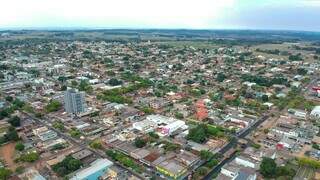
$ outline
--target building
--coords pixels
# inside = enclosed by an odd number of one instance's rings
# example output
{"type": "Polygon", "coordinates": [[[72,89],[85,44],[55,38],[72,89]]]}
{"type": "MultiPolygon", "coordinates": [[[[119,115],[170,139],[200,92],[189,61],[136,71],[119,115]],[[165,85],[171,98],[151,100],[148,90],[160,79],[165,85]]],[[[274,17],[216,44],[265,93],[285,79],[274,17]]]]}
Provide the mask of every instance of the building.
{"type": "Polygon", "coordinates": [[[199,100],[196,104],[196,118],[201,121],[202,121],[207,118],[208,118],[208,112],[205,102],[205,100],[201,100],[203,99],[199,100]]]}
{"type": "Polygon", "coordinates": [[[65,91],[64,97],[64,101],[65,111],[72,114],[78,114],[84,112],[85,112],[86,107],[85,98],[85,94],[84,92],[80,92],[74,89],[67,89],[69,90],[65,91]]]}
{"type": "Polygon", "coordinates": [[[26,171],[18,176],[21,179],[36,180],[45,180],[47,179],[43,177],[36,169],[31,168],[26,170],[24,170],[26,171]]]}
{"type": "Polygon", "coordinates": [[[320,119],[320,106],[315,106],[313,110],[311,111],[310,116],[315,119],[320,119]]]}
{"type": "Polygon", "coordinates": [[[241,165],[236,163],[235,161],[231,161],[231,162],[224,165],[221,169],[221,171],[217,178],[217,179],[226,180],[255,180],[257,179],[257,175],[255,170],[249,167],[245,167],[241,165]]]}
{"type": "Polygon", "coordinates": [[[72,176],[71,180],[96,180],[103,176],[107,173],[109,169],[113,164],[112,162],[107,159],[97,159],[97,160],[91,163],[89,167],[82,169],[78,171],[72,176]]]}
{"type": "Polygon", "coordinates": [[[169,160],[165,160],[160,163],[156,166],[157,171],[158,171],[163,174],[171,178],[175,179],[179,179],[183,174],[187,172],[187,168],[181,163],[175,159],[171,159],[169,160]]]}
{"type": "Polygon", "coordinates": [[[51,130],[46,130],[48,131],[45,131],[41,133],[38,134],[38,137],[43,141],[45,141],[56,138],[57,137],[57,133],[56,132],[51,130]]]}
{"type": "Polygon", "coordinates": [[[166,136],[171,135],[179,129],[184,130],[188,129],[188,126],[186,125],[184,121],[173,118],[160,115],[148,115],[145,120],[133,123],[132,127],[137,130],[141,131],[145,133],[153,131],[158,128],[157,132],[159,136],[166,136]]]}

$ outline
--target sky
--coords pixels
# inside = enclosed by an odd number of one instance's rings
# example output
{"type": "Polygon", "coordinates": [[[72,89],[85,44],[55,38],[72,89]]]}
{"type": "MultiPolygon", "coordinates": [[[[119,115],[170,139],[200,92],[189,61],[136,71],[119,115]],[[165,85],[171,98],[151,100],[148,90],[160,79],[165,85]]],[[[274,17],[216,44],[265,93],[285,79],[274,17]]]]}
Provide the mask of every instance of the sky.
{"type": "Polygon", "coordinates": [[[0,29],[27,28],[31,29],[44,28],[137,28],[192,29],[263,29],[320,31],[320,0],[1,0],[0,11],[0,29]]]}

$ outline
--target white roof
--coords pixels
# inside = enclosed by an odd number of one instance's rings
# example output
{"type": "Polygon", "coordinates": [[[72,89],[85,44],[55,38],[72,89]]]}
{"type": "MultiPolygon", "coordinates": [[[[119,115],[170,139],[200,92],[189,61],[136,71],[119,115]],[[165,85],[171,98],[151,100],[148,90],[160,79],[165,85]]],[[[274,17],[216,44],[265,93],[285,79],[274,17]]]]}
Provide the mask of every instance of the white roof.
{"type": "Polygon", "coordinates": [[[99,171],[107,167],[109,167],[113,165],[113,163],[107,159],[97,159],[97,160],[91,163],[90,166],[79,171],[70,179],[73,180],[80,180],[84,179],[98,171],[99,171]]]}
{"type": "Polygon", "coordinates": [[[311,115],[320,114],[320,106],[315,106],[313,110],[311,111],[311,115]]]}
{"type": "Polygon", "coordinates": [[[165,124],[169,124],[175,121],[177,121],[177,119],[170,117],[168,117],[160,115],[150,115],[146,117],[146,119],[154,122],[158,124],[164,123],[165,124]]]}

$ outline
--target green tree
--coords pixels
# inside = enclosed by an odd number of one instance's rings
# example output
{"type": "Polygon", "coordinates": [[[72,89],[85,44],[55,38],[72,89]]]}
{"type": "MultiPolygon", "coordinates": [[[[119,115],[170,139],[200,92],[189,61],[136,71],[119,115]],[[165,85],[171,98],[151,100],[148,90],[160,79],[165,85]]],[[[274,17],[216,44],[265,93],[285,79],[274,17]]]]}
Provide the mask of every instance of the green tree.
{"type": "Polygon", "coordinates": [[[155,112],[154,111],[152,108],[146,106],[142,108],[142,111],[147,114],[151,114],[155,112]]]}
{"type": "Polygon", "coordinates": [[[89,81],[83,80],[82,79],[79,85],[79,89],[80,91],[84,91],[88,93],[91,93],[93,89],[92,86],[87,82],[89,81]]]}
{"type": "Polygon", "coordinates": [[[23,107],[25,103],[19,99],[17,97],[12,103],[14,107],[18,108],[22,108],[23,107]]]}
{"type": "Polygon", "coordinates": [[[134,143],[136,147],[141,148],[145,146],[146,145],[146,141],[145,140],[138,137],[138,138],[135,139],[134,143]]]}
{"type": "Polygon", "coordinates": [[[10,118],[8,122],[13,126],[16,127],[20,126],[20,118],[18,116],[14,116],[10,118]]]}
{"type": "Polygon", "coordinates": [[[95,140],[90,143],[90,147],[96,149],[102,149],[102,145],[100,140],[96,139],[98,140],[95,140]]]}
{"type": "Polygon", "coordinates": [[[123,82],[115,78],[111,78],[108,82],[109,85],[113,86],[117,86],[122,84],[123,82]]]}
{"type": "Polygon", "coordinates": [[[74,80],[72,81],[71,82],[71,86],[74,87],[78,86],[78,82],[74,80]]]}
{"type": "Polygon", "coordinates": [[[207,174],[208,170],[206,167],[201,167],[197,169],[196,172],[197,173],[201,176],[203,176],[207,174]]]}
{"type": "Polygon", "coordinates": [[[81,161],[80,161],[77,159],[72,159],[68,162],[67,167],[67,169],[69,169],[73,171],[74,171],[80,168],[82,164],[81,161]]]}
{"type": "Polygon", "coordinates": [[[2,168],[0,168],[0,178],[1,180],[5,180],[9,178],[12,173],[12,171],[8,169],[2,168]]]}
{"type": "Polygon", "coordinates": [[[154,132],[149,132],[148,135],[153,138],[158,139],[159,139],[159,135],[154,132]]]}
{"type": "Polygon", "coordinates": [[[260,173],[266,178],[271,178],[275,177],[277,168],[277,165],[273,159],[266,157],[264,157],[260,165],[260,173]]]}
{"type": "Polygon", "coordinates": [[[175,115],[176,118],[179,119],[183,119],[183,117],[184,117],[182,113],[176,112],[175,115]]]}
{"type": "Polygon", "coordinates": [[[202,160],[206,160],[206,161],[210,160],[213,156],[213,153],[209,151],[205,150],[201,150],[200,153],[200,157],[202,160]]]}
{"type": "Polygon", "coordinates": [[[15,147],[15,149],[19,151],[23,151],[25,148],[24,144],[20,142],[18,142],[15,147]]]}
{"type": "Polygon", "coordinates": [[[46,111],[49,112],[54,112],[59,110],[62,106],[62,105],[59,101],[55,100],[53,100],[49,102],[45,108],[46,111]]]}
{"type": "Polygon", "coordinates": [[[211,160],[207,162],[206,166],[210,168],[212,168],[217,165],[218,165],[219,161],[216,159],[211,159],[211,160]]]}
{"type": "Polygon", "coordinates": [[[187,139],[191,139],[193,141],[198,143],[202,143],[206,141],[207,139],[206,126],[202,124],[194,128],[190,129],[189,133],[187,137],[187,139]]]}
{"type": "Polygon", "coordinates": [[[54,128],[60,130],[60,131],[64,131],[65,129],[64,124],[62,122],[58,121],[56,122],[54,122],[53,125],[54,128]]]}
{"type": "Polygon", "coordinates": [[[39,159],[39,154],[36,152],[28,152],[24,154],[22,154],[19,158],[19,160],[23,162],[33,162],[39,159]]]}
{"type": "Polygon", "coordinates": [[[217,78],[218,83],[219,82],[223,82],[224,81],[226,77],[224,73],[218,73],[217,78]]]}
{"type": "MultiPolygon", "coordinates": [[[[26,167],[20,166],[18,166],[15,170],[16,173],[19,174],[23,173],[23,172],[25,168],[26,167]]],[[[0,177],[0,179],[1,179],[1,178],[0,177]]]]}
{"type": "Polygon", "coordinates": [[[72,128],[69,133],[71,137],[77,138],[81,138],[79,137],[82,135],[80,131],[78,129],[72,128]]]}
{"type": "Polygon", "coordinates": [[[8,141],[15,141],[19,140],[19,136],[15,128],[13,127],[9,127],[9,129],[5,135],[5,139],[6,137],[8,141]]]}
{"type": "Polygon", "coordinates": [[[82,162],[80,160],[76,159],[71,156],[67,156],[65,159],[60,162],[56,164],[51,167],[53,171],[57,173],[58,175],[62,177],[67,175],[68,174],[77,170],[82,166],[82,162]]]}
{"type": "Polygon", "coordinates": [[[6,98],[6,101],[11,102],[13,101],[13,97],[11,96],[6,96],[5,100],[6,98]]]}
{"type": "Polygon", "coordinates": [[[67,90],[67,86],[66,85],[62,85],[60,91],[66,91],[67,90]]]}
{"type": "Polygon", "coordinates": [[[284,166],[277,167],[276,172],[276,176],[279,177],[284,177],[286,179],[293,179],[294,175],[295,177],[296,171],[294,169],[289,167],[289,166],[286,165],[284,166]]]}
{"type": "Polygon", "coordinates": [[[269,99],[270,98],[266,95],[262,95],[262,97],[261,98],[263,102],[267,102],[269,99]]]}

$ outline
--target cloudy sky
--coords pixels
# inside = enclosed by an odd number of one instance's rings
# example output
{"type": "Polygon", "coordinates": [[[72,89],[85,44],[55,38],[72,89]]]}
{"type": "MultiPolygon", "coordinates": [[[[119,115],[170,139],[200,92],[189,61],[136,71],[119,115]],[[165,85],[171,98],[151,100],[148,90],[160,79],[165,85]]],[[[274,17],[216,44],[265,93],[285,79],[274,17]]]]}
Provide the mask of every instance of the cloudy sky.
{"type": "Polygon", "coordinates": [[[305,30],[320,31],[320,0],[1,0],[0,11],[0,28],[4,29],[13,28],[181,28],[204,29],[273,29],[296,30],[305,30]]]}

